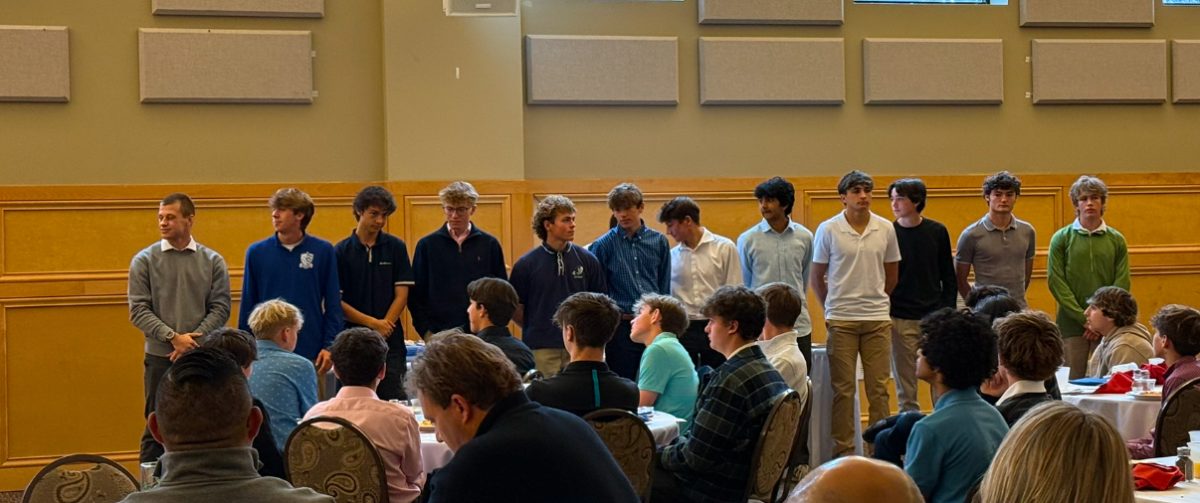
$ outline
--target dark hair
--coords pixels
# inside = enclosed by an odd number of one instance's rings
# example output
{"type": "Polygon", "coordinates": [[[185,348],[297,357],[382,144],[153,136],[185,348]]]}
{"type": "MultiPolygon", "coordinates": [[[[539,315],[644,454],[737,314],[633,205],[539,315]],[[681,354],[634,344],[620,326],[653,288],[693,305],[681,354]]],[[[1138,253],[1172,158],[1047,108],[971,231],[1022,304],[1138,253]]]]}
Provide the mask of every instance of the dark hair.
{"type": "Polygon", "coordinates": [[[658,310],[661,318],[660,326],[663,331],[682,336],[688,327],[690,322],[685,308],[679,299],[668,295],[648,293],[643,295],[633,306],[634,315],[639,314],[643,307],[648,307],[652,310],[658,310]]]}
{"type": "Polygon", "coordinates": [[[467,293],[469,300],[473,301],[482,306],[486,310],[488,319],[494,326],[505,326],[510,322],[516,309],[520,303],[519,297],[514,288],[509,282],[499,278],[485,277],[474,280],[467,285],[467,293]]]}
{"type": "Polygon", "coordinates": [[[195,215],[195,206],[190,197],[186,194],[177,192],[167,195],[160,201],[160,205],[164,206],[168,206],[176,203],[180,203],[180,210],[183,217],[190,217],[195,215]]]}
{"type": "Polygon", "coordinates": [[[1064,349],[1060,331],[1053,321],[1044,313],[1037,311],[1022,311],[1011,314],[996,321],[993,327],[996,334],[1000,360],[1009,371],[1022,380],[1043,381],[1049,379],[1063,363],[1064,349]]]}
{"type": "Polygon", "coordinates": [[[795,189],[793,184],[781,177],[776,176],[761,183],[755,188],[754,194],[755,198],[760,200],[766,198],[776,199],[784,209],[785,214],[790,215],[793,209],[795,198],[795,189]]]}
{"type": "Polygon", "coordinates": [[[1200,353],[1200,312],[1194,308],[1177,304],[1164,305],[1151,319],[1150,323],[1161,336],[1169,340],[1177,353],[1184,356],[1194,356],[1200,353]]]}
{"type": "Polygon", "coordinates": [[[209,332],[200,342],[200,347],[220,349],[224,351],[242,368],[250,367],[253,362],[257,360],[257,346],[254,337],[247,332],[236,328],[228,327],[222,327],[209,332]]]}
{"type": "Polygon", "coordinates": [[[983,187],[984,196],[989,196],[993,190],[1012,190],[1016,195],[1020,195],[1021,185],[1021,181],[1019,178],[1007,171],[1002,171],[989,176],[984,180],[983,187]]]}
{"type": "Polygon", "coordinates": [[[838,186],[838,191],[839,195],[844,195],[850,192],[855,186],[862,186],[868,191],[872,191],[874,187],[873,179],[867,174],[859,170],[852,170],[844,175],[840,180],[838,186]]]}
{"type": "Polygon", "coordinates": [[[975,284],[970,290],[964,300],[966,307],[974,309],[979,302],[988,297],[999,295],[1009,295],[1010,293],[1007,288],[999,285],[975,284]]]}
{"type": "Polygon", "coordinates": [[[449,405],[452,395],[460,395],[471,405],[487,411],[502,399],[521,390],[521,378],[514,365],[499,348],[475,336],[459,333],[448,333],[431,339],[422,355],[417,357],[407,375],[406,384],[410,396],[420,396],[433,402],[443,408],[449,405]]]}
{"type": "Polygon", "coordinates": [[[927,316],[920,323],[922,335],[919,343],[920,351],[930,368],[941,373],[945,385],[955,389],[965,389],[977,387],[997,371],[997,349],[996,336],[987,321],[967,311],[956,311],[950,308],[943,308],[927,316]]]}
{"type": "Polygon", "coordinates": [[[571,326],[578,342],[582,347],[603,348],[613,336],[620,321],[620,311],[616,304],[606,295],[592,292],[578,292],[571,295],[560,304],[553,315],[553,320],[556,325],[563,328],[571,326]]]}
{"type": "Polygon", "coordinates": [[[1122,327],[1132,325],[1137,322],[1138,307],[1135,298],[1127,291],[1117,286],[1105,286],[1096,290],[1087,301],[1089,305],[1099,309],[1103,315],[1113,320],[1116,327],[1122,327]]]}
{"type": "Polygon", "coordinates": [[[388,346],[384,338],[376,331],[365,327],[356,327],[344,330],[339,333],[330,349],[331,357],[337,377],[345,386],[370,386],[385,366],[388,346]]]}
{"type": "Polygon", "coordinates": [[[985,318],[989,322],[999,319],[1008,315],[1022,310],[1021,303],[1014,298],[1006,294],[988,296],[980,301],[970,310],[975,314],[985,318]]]}
{"type": "Polygon", "coordinates": [[[926,204],[927,190],[925,183],[920,178],[907,178],[894,181],[888,186],[888,197],[890,198],[894,189],[898,196],[904,197],[908,199],[914,204],[918,213],[923,212],[926,204]]]}
{"type": "Polygon", "coordinates": [[[644,203],[643,194],[637,186],[631,183],[621,183],[609,191],[607,198],[607,202],[610,210],[618,211],[630,208],[643,207],[644,203]]]}
{"type": "Polygon", "coordinates": [[[268,202],[271,209],[276,210],[289,210],[303,215],[300,226],[302,231],[305,231],[315,215],[315,204],[308,194],[296,188],[281,188],[272,195],[268,202]]]}
{"type": "Polygon", "coordinates": [[[766,305],[766,318],[769,323],[776,326],[792,327],[803,311],[803,299],[799,291],[793,286],[779,282],[771,282],[756,289],[755,293],[763,299],[766,305]]]}
{"type": "Polygon", "coordinates": [[[539,239],[545,241],[547,238],[547,231],[544,226],[545,222],[554,222],[559,214],[566,213],[575,213],[576,209],[572,201],[567,197],[560,195],[551,195],[544,198],[536,204],[534,214],[532,218],[532,228],[539,239]]]}
{"type": "Polygon", "coordinates": [[[246,421],[252,405],[251,396],[242,369],[226,352],[219,349],[202,347],[190,351],[181,356],[171,365],[162,378],[156,393],[156,408],[155,413],[159,433],[168,449],[195,449],[241,445],[246,442],[246,421]]]}
{"type": "Polygon", "coordinates": [[[395,200],[391,193],[386,188],[379,186],[373,185],[365,187],[358,192],[353,202],[353,212],[356,220],[371,207],[377,207],[381,209],[386,217],[396,211],[397,207],[395,200]]]}
{"type": "Polygon", "coordinates": [[[681,221],[685,218],[690,218],[695,224],[700,225],[700,208],[694,200],[689,197],[683,196],[678,196],[664,203],[660,209],[657,218],[659,222],[666,223],[673,220],[677,221],[681,221]]]}
{"type": "Polygon", "coordinates": [[[727,285],[721,287],[708,298],[702,308],[702,314],[707,317],[717,316],[728,322],[737,322],[739,336],[746,341],[756,340],[760,335],[765,324],[767,308],[766,302],[759,296],[749,289],[742,286],[733,286],[727,285]]]}

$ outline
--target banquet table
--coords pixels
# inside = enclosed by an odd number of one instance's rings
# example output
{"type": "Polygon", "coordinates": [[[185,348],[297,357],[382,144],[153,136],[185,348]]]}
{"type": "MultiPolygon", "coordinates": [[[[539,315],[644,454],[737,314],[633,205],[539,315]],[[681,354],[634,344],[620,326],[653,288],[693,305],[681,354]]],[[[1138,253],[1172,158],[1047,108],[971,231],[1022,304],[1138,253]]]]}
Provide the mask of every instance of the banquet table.
{"type": "MultiPolygon", "coordinates": [[[[1151,400],[1137,399],[1124,394],[1100,394],[1084,393],[1074,394],[1064,393],[1062,397],[1063,401],[1074,404],[1082,409],[1094,412],[1106,418],[1116,427],[1122,438],[1129,440],[1146,437],[1154,426],[1161,404],[1161,400],[1151,400]]],[[[1161,393],[1161,387],[1157,388],[1161,393]]]]}
{"type": "MultiPolygon", "coordinates": [[[[812,363],[809,376],[812,381],[812,391],[809,398],[812,402],[809,439],[810,466],[817,466],[833,458],[834,443],[831,434],[831,421],[833,393],[829,371],[829,361],[826,346],[814,346],[812,350],[812,363]]],[[[853,402],[854,444],[856,454],[862,455],[863,451],[861,416],[861,408],[857,383],[853,402]]]]}
{"type": "MultiPolygon", "coordinates": [[[[448,446],[444,443],[437,440],[434,432],[421,432],[421,448],[423,467],[426,473],[430,472],[447,464],[453,455],[448,446]]],[[[660,447],[668,444],[680,435],[679,420],[674,416],[668,413],[660,411],[655,411],[651,419],[646,423],[654,438],[656,445],[660,447]]]]}
{"type": "MultiPolygon", "coordinates": [[[[1135,503],[1200,503],[1200,478],[1189,482],[1180,482],[1170,489],[1163,491],[1135,491],[1135,503]]],[[[1169,466],[1173,466],[1177,458],[1173,456],[1147,459],[1134,462],[1151,462],[1169,466]]]]}

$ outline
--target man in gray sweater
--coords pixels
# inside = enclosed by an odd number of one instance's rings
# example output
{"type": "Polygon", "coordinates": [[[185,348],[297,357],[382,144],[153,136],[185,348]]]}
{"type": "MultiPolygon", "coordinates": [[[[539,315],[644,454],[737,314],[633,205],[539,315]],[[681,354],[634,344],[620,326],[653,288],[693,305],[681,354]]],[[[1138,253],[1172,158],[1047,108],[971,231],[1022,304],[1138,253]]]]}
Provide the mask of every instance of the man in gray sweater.
{"type": "MultiPolygon", "coordinates": [[[[174,360],[198,345],[197,338],[226,324],[231,312],[230,282],[226,263],[220,254],[196,242],[191,234],[195,210],[192,200],[184,193],[172,193],[159,202],[158,223],[161,240],[140,251],[131,261],[128,286],[128,298],[131,321],[145,336],[144,377],[145,402],[144,415],[148,415],[155,410],[155,396],[159,382],[174,360]]],[[[155,461],[164,450],[146,429],[141,437],[140,462],[155,461]]]]}
{"type": "Polygon", "coordinates": [[[262,425],[262,412],[253,405],[242,369],[224,351],[213,348],[199,348],[180,357],[168,371],[157,391],[158,409],[149,416],[147,423],[154,437],[167,447],[161,459],[163,477],[154,488],[130,494],[122,501],[134,503],[177,502],[201,503],[258,502],[333,503],[333,499],[307,488],[295,488],[282,479],[260,476],[255,469],[259,460],[250,443],[262,425]]]}

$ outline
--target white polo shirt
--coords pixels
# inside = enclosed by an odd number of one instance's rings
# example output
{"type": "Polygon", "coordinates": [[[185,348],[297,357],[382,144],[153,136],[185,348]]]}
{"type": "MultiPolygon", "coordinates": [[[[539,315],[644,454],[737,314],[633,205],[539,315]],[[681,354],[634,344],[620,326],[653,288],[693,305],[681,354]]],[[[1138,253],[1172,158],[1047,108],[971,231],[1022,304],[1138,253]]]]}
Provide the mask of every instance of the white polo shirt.
{"type": "Polygon", "coordinates": [[[695,249],[689,248],[681,242],[671,249],[671,294],[682,301],[690,320],[704,319],[700,311],[707,299],[719,288],[726,285],[741,286],[743,282],[736,245],[730,239],[711,233],[706,227],[695,249]]]}
{"type": "Polygon", "coordinates": [[[814,238],[814,263],[828,264],[827,280],[828,292],[825,303],[825,318],[829,320],[854,321],[889,321],[890,300],[885,290],[885,263],[899,262],[901,257],[894,228],[891,222],[873,213],[864,231],[861,235],[852,228],[843,211],[819,225],[814,238]]]}

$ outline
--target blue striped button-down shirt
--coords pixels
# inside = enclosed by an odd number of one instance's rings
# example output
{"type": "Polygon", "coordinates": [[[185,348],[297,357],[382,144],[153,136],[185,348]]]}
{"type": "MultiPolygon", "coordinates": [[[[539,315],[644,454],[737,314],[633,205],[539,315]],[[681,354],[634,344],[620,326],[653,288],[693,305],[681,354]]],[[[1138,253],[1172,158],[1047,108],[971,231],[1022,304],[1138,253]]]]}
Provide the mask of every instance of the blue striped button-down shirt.
{"type": "Polygon", "coordinates": [[[632,236],[619,227],[612,228],[590,245],[589,249],[601,263],[607,278],[609,294],[624,313],[632,313],[632,306],[644,293],[670,294],[670,248],[666,237],[661,233],[642,225],[632,236]]]}
{"type": "MultiPolygon", "coordinates": [[[[737,244],[742,270],[743,279],[747,288],[757,288],[770,282],[781,282],[797,288],[802,298],[806,298],[806,293],[810,268],[813,260],[813,234],[802,225],[794,221],[789,221],[789,226],[781,233],[775,232],[765,220],[743,233],[738,239],[737,244]]],[[[793,328],[801,335],[810,334],[812,330],[810,318],[806,302],[802,302],[802,311],[793,328]]]]}

